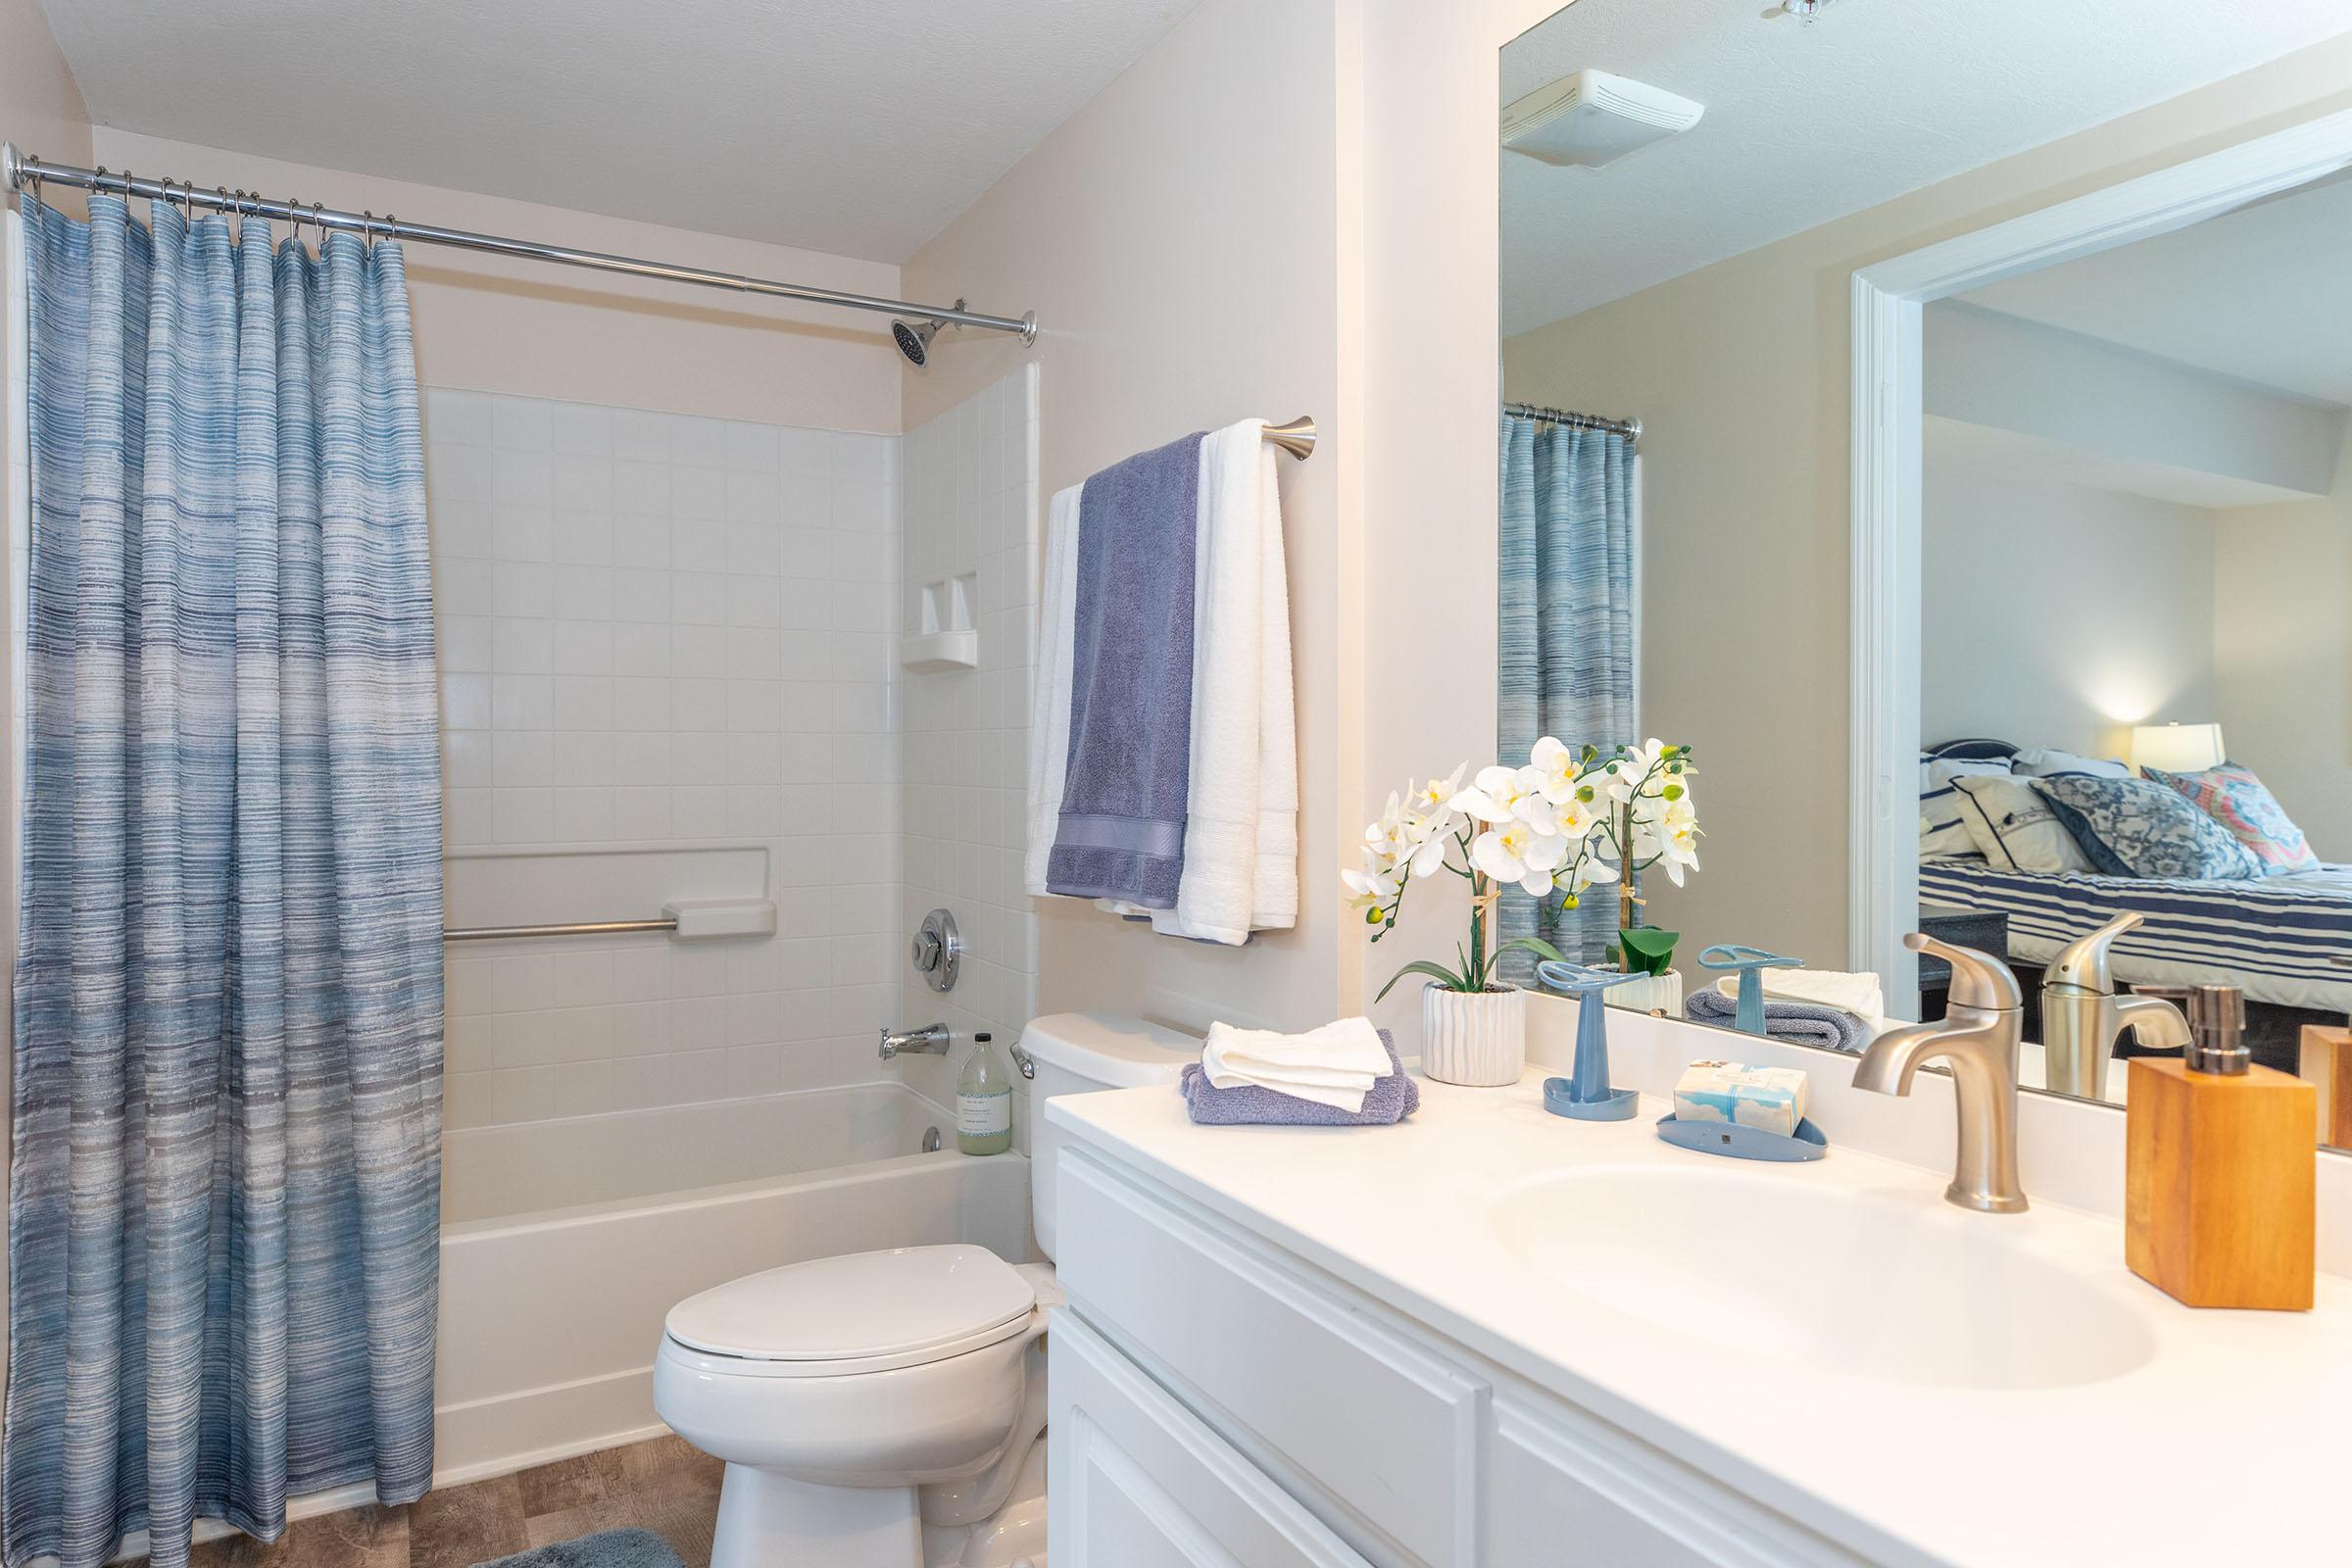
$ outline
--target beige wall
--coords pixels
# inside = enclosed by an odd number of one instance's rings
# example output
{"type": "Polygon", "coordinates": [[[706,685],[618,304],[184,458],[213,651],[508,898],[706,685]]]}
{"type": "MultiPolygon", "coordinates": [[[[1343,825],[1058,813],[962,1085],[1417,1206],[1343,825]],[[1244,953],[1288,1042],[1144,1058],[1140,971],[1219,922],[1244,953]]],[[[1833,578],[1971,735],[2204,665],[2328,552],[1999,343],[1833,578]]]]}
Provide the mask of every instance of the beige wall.
{"type": "MultiPolygon", "coordinates": [[[[1848,287],[1856,269],[2352,105],[2352,36],[2301,52],[2230,79],[1511,339],[1504,347],[1504,382],[1510,396],[1642,417],[1646,505],[1655,523],[1645,566],[1653,604],[1674,602],[1679,619],[1649,614],[1644,630],[1644,706],[1648,726],[1700,746],[1705,870],[1684,897],[1743,936],[1824,960],[1845,953],[1847,830],[1848,287]]],[[[1467,237],[1460,246],[1459,281],[1493,262],[1492,247],[1467,237]]],[[[1661,900],[1661,920],[1681,918],[1675,903],[1661,900]]]]}
{"type": "MultiPolygon", "coordinates": [[[[737,297],[698,286],[662,283],[437,247],[413,246],[408,261],[421,383],[790,425],[895,434],[899,431],[897,355],[889,349],[887,318],[737,297]]],[[[505,199],[279,162],[98,127],[94,158],[108,167],[421,220],[448,226],[896,298],[899,270],[888,266],[505,199]]]]}
{"type": "Polygon", "coordinates": [[[2214,610],[2220,658],[2218,716],[2232,758],[2256,770],[2327,861],[2352,862],[2352,630],[2345,610],[2352,601],[2352,443],[2348,443],[2332,497],[2220,513],[2214,610]]]}
{"type": "Polygon", "coordinates": [[[1986,736],[2093,756],[2128,758],[2132,723],[2221,718],[2216,684],[2216,512],[2020,473],[1996,462],[1942,454],[1931,422],[1922,495],[1921,732],[1925,743],[1986,736]]]}
{"type": "Polygon", "coordinates": [[[906,373],[906,418],[916,425],[1001,377],[1026,354],[1040,364],[1040,491],[1047,496],[1138,450],[1243,417],[1315,415],[1327,435],[1311,462],[1284,466],[1282,481],[1292,590],[1301,773],[1300,925],[1235,950],[1166,939],[1066,900],[1047,900],[1040,913],[1038,1008],[1118,1008],[1197,1027],[1216,1018],[1303,1026],[1328,1019],[1340,1005],[1344,957],[1335,886],[1347,747],[1342,740],[1343,649],[1351,617],[1342,583],[1342,476],[1357,439],[1341,409],[1342,139],[1338,132],[1348,7],[1323,0],[1265,7],[1248,0],[1207,0],[905,266],[906,288],[918,297],[965,295],[995,311],[1036,310],[1045,329],[1034,347],[961,332],[942,340],[927,370],[906,373]]]}

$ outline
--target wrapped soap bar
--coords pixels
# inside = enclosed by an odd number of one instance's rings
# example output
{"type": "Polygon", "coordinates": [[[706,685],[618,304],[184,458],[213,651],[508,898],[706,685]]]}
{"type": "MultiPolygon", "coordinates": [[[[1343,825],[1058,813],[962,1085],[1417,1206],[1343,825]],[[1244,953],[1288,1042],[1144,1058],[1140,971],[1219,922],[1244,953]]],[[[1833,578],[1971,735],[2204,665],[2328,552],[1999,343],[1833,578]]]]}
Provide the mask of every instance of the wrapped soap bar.
{"type": "Polygon", "coordinates": [[[1728,1122],[1792,1137],[1805,1115],[1808,1074],[1797,1068],[1752,1066],[1705,1059],[1689,1064],[1672,1094],[1677,1120],[1728,1122]]]}

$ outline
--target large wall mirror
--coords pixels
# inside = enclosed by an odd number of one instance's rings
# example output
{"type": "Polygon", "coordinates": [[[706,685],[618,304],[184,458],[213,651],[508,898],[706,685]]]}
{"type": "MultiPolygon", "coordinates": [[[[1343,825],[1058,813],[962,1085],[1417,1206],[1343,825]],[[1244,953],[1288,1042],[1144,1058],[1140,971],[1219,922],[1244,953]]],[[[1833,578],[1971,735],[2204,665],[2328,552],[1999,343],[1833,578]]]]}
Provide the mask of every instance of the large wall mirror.
{"type": "MultiPolygon", "coordinates": [[[[1941,1016],[1950,968],[1900,946],[1909,931],[2005,958],[2025,994],[2024,1085],[2120,1104],[2133,1054],[2180,1053],[2189,1017],[2241,1028],[2255,1061],[2320,1084],[2319,1144],[2352,1147],[2352,1054],[2336,1051],[2352,1005],[2352,128],[2296,127],[2182,177],[2156,107],[2352,25],[2312,6],[2153,4],[2132,52],[2102,46],[2094,6],[1578,0],[1501,53],[1501,729],[1505,750],[1544,734],[1607,748],[1655,738],[1689,747],[1698,863],[1642,877],[1635,924],[1675,937],[1663,972],[1611,998],[1731,1028],[1740,984],[1761,984],[1773,1034],[1852,1053],[1889,1025],[1941,1016]],[[2173,184],[2139,198],[2124,183],[2058,201],[2071,138],[2099,139],[2099,164],[2173,184]],[[1795,961],[1735,981],[1704,956],[1733,944],[1795,961]]],[[[1645,966],[1663,939],[1622,940],[1619,899],[1587,895],[1580,909],[1519,913],[1584,961],[1645,966]]]]}

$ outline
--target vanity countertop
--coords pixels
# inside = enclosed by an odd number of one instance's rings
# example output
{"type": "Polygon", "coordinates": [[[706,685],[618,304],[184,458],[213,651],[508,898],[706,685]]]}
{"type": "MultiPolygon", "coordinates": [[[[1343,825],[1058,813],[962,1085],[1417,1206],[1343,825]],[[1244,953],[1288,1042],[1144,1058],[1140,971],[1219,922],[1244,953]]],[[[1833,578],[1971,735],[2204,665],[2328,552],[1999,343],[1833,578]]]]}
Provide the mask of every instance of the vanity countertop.
{"type": "MultiPolygon", "coordinates": [[[[1944,1174],[1837,1147],[1819,1163],[1781,1165],[1716,1159],[1664,1145],[1652,1124],[1669,1107],[1645,1097],[1640,1118],[1613,1124],[1568,1122],[1542,1109],[1539,1071],[1509,1089],[1474,1090],[1424,1082],[1422,1110],[1396,1128],[1194,1127],[1179,1096],[1159,1087],[1055,1098],[1046,1114],[1087,1142],[1532,1383],[1573,1401],[1874,1561],[1974,1568],[2352,1560],[2352,1527],[2341,1508],[2343,1424],[2352,1417],[2352,1283],[2323,1275],[2315,1313],[2201,1311],[2181,1306],[2128,1272],[2117,1223],[2038,1200],[2023,1216],[1975,1215],[1942,1201],[1944,1174]],[[2001,1227],[2004,1240],[2074,1275],[2145,1323],[2155,1353],[2133,1371],[2076,1386],[1986,1391],[1883,1380],[1743,1351],[1659,1326],[1578,1292],[1515,1254],[1491,1217],[1493,1200],[1563,1172],[1694,1166],[1734,1170],[1760,1183],[1829,1184],[1863,1201],[1896,1206],[1924,1239],[1955,1227],[2001,1227]]],[[[2034,1323],[1989,1323],[1987,1334],[2036,1333],[2034,1323]]],[[[1817,1309],[1833,1319],[1849,1308],[1826,1297],[1817,1309]]],[[[1874,1322],[1867,1332],[1900,1334],[1902,1323],[1874,1322]]]]}

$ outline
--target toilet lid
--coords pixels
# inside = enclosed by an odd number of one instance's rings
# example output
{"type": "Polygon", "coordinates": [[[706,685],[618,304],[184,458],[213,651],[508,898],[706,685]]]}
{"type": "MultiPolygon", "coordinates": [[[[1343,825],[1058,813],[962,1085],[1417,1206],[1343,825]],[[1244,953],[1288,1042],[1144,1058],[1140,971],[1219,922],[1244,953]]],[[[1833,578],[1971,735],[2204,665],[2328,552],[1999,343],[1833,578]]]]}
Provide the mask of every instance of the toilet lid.
{"type": "Polygon", "coordinates": [[[909,1365],[927,1351],[956,1352],[992,1340],[1025,1320],[1035,1304],[1033,1288],[1018,1272],[982,1247],[954,1244],[831,1256],[753,1274],[691,1297],[671,1309],[664,1324],[667,1337],[694,1350],[751,1360],[792,1362],[846,1362],[889,1358],[909,1365]]]}

